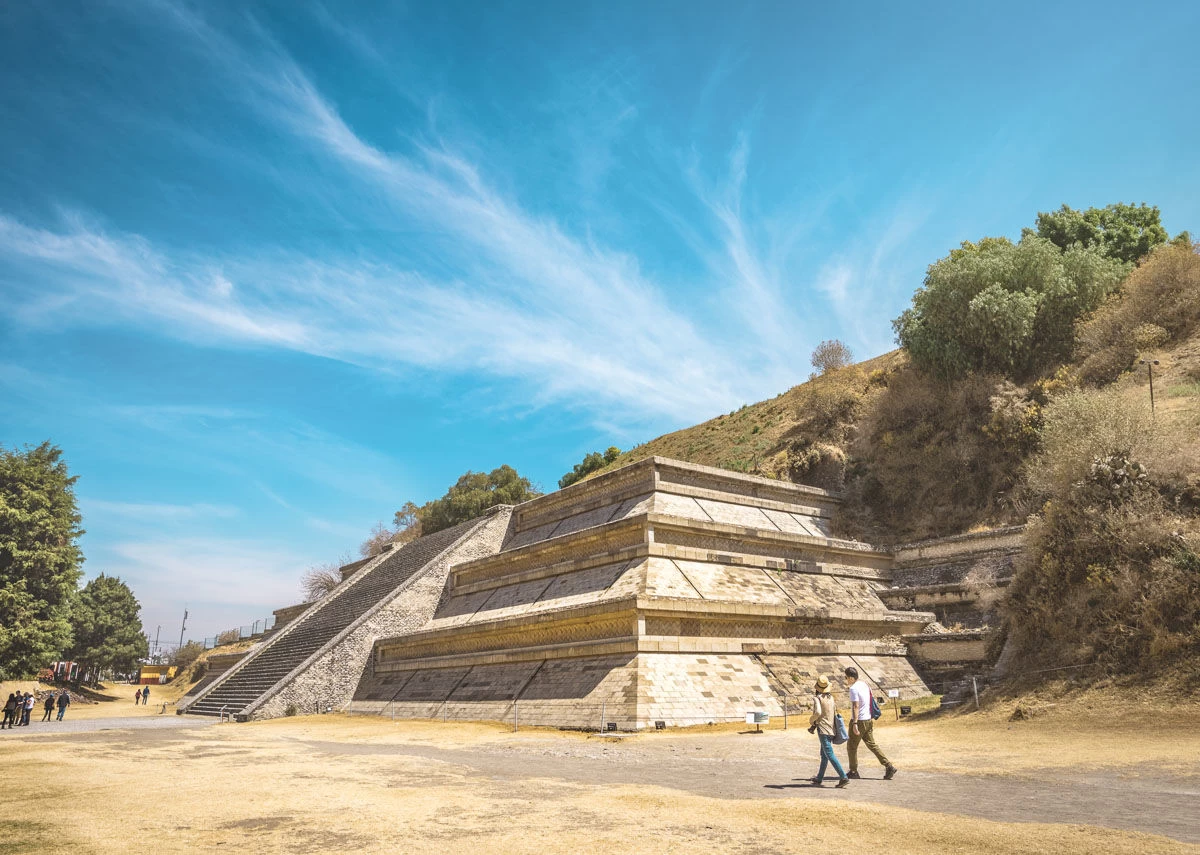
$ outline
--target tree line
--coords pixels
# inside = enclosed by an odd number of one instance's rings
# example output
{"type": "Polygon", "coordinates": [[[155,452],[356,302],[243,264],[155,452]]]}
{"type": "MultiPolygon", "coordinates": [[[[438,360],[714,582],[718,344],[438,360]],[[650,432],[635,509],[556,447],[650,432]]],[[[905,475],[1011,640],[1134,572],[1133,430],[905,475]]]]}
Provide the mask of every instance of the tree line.
{"type": "Polygon", "coordinates": [[[77,541],[84,534],[74,492],[77,476],[71,476],[61,450],[47,441],[35,447],[0,448],[0,680],[31,676],[56,661],[65,659],[81,663],[90,671],[132,671],[148,653],[148,642],[142,633],[139,603],[130,588],[119,578],[101,574],[80,587],[84,557],[77,541]]]}

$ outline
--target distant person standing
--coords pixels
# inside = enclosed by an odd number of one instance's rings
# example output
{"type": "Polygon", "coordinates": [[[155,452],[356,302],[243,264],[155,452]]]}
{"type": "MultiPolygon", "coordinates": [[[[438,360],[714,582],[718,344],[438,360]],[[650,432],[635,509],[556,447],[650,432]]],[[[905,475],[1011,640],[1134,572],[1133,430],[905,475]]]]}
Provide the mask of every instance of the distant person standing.
{"type": "Polygon", "coordinates": [[[148,698],[150,694],[150,686],[145,686],[142,690],[142,704],[145,705],[148,703],[148,698]]]}
{"type": "Polygon", "coordinates": [[[47,722],[51,720],[52,712],[54,708],[55,695],[51,691],[47,696],[44,703],[44,714],[42,722],[47,722]]]}
{"type": "Polygon", "coordinates": [[[869,685],[859,677],[857,669],[849,666],[845,670],[845,681],[848,687],[851,703],[851,717],[850,730],[847,748],[849,767],[848,778],[859,778],[857,754],[860,743],[864,743],[885,768],[884,779],[891,780],[897,771],[875,742],[873,734],[872,694],[869,685]]]}
{"type": "Polygon", "coordinates": [[[36,700],[32,693],[26,692],[24,700],[24,706],[22,722],[21,722],[23,726],[28,726],[30,722],[32,711],[36,704],[36,700]]]}
{"type": "Polygon", "coordinates": [[[18,701],[15,693],[10,693],[6,702],[3,708],[3,721],[0,725],[0,730],[6,727],[10,729],[15,726],[17,715],[17,707],[18,701]]]}
{"type": "Polygon", "coordinates": [[[65,689],[60,692],[57,701],[57,721],[62,721],[67,707],[71,704],[69,692],[65,689]]]}

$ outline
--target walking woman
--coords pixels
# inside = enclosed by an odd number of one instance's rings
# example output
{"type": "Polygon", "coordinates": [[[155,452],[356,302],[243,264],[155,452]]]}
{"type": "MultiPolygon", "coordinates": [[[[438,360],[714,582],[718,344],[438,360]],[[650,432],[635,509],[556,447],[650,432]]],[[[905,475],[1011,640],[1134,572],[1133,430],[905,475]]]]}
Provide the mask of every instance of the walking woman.
{"type": "Polygon", "coordinates": [[[14,727],[17,719],[17,708],[18,704],[15,693],[10,693],[6,703],[3,708],[3,722],[0,726],[1,729],[14,727]]]}
{"type": "Polygon", "coordinates": [[[809,732],[817,732],[820,743],[821,758],[818,774],[811,780],[814,786],[823,786],[826,769],[830,763],[839,776],[837,787],[842,788],[848,786],[849,780],[834,752],[832,741],[835,731],[836,702],[829,690],[830,682],[826,676],[820,675],[815,683],[809,732]]]}

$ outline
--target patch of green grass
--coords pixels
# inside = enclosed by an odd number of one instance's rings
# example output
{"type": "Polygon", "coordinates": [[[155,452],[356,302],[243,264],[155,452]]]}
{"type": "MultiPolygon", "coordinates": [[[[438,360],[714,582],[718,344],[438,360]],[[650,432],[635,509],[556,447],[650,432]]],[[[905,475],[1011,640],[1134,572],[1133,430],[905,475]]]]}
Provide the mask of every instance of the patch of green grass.
{"type": "Polygon", "coordinates": [[[1200,396],[1200,381],[1169,386],[1166,391],[1167,397],[1193,397],[1200,396]]]}

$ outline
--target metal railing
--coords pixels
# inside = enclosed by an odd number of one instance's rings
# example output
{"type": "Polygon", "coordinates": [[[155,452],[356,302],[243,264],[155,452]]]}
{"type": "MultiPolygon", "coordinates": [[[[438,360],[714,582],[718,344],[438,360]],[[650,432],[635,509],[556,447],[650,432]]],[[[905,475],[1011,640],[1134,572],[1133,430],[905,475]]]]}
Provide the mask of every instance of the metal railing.
{"type": "Polygon", "coordinates": [[[251,624],[229,629],[214,636],[203,639],[205,649],[212,649],[225,643],[233,643],[237,641],[260,636],[274,628],[277,620],[273,615],[266,618],[253,621],[251,624]]]}

